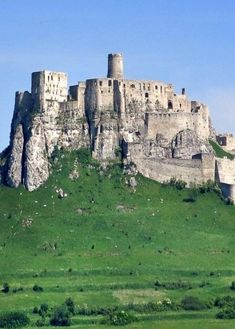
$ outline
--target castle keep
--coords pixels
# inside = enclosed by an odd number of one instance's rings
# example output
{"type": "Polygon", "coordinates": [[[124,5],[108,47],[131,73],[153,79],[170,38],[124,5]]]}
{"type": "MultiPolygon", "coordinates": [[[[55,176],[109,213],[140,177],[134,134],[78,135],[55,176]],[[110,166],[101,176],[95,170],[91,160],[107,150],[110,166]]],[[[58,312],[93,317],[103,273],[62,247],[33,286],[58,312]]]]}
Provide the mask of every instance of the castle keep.
{"type": "Polygon", "coordinates": [[[68,149],[78,149],[82,147],[90,147],[93,157],[101,161],[105,161],[116,158],[117,149],[121,149],[125,163],[135,163],[137,168],[143,175],[162,182],[174,178],[184,180],[188,186],[216,179],[222,184],[225,195],[232,196],[233,184],[235,184],[235,170],[233,175],[233,161],[225,164],[221,159],[217,164],[212,148],[209,143],[209,139],[215,139],[215,133],[212,127],[207,106],[197,101],[189,101],[184,87],[180,94],[176,94],[172,85],[160,81],[138,80],[128,80],[124,78],[123,69],[123,56],[119,54],[108,54],[108,72],[106,78],[95,78],[80,82],[76,85],[68,87],[68,78],[65,73],[48,71],[36,72],[32,74],[31,92],[16,92],[14,115],[12,121],[9,154],[4,168],[6,184],[15,187],[22,183],[31,191],[39,187],[49,177],[49,158],[56,147],[68,149]],[[228,180],[225,167],[229,169],[230,176],[228,180]]]}

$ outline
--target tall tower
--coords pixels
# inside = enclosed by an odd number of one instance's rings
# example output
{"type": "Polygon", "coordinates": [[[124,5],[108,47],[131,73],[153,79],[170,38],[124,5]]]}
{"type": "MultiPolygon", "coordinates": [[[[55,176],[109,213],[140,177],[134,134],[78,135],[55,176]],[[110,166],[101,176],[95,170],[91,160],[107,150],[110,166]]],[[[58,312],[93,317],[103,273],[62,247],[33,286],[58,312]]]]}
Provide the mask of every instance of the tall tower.
{"type": "Polygon", "coordinates": [[[120,53],[116,54],[109,54],[108,57],[108,72],[107,76],[108,78],[119,79],[123,79],[123,58],[122,54],[118,54],[120,53]]]}

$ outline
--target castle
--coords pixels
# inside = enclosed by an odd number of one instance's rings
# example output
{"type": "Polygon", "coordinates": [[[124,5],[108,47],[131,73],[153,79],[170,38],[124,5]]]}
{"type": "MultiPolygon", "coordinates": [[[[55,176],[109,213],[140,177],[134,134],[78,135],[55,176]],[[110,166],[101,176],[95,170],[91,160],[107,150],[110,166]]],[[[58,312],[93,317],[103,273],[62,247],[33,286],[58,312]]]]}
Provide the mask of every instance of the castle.
{"type": "MultiPolygon", "coordinates": [[[[146,176],[161,182],[168,181],[173,177],[184,181],[189,185],[199,185],[209,180],[217,180],[225,196],[235,200],[235,162],[228,159],[217,159],[212,148],[209,143],[209,139],[216,140],[216,135],[212,126],[207,106],[197,101],[189,101],[184,87],[180,94],[176,94],[172,85],[160,81],[130,80],[124,79],[123,70],[123,56],[119,54],[108,54],[108,71],[107,78],[95,78],[80,82],[76,85],[68,87],[68,78],[65,73],[48,71],[34,72],[32,76],[31,92],[16,92],[14,115],[12,120],[10,142],[5,162],[1,169],[3,179],[9,186],[16,187],[23,183],[30,192],[39,187],[49,176],[50,168],[48,159],[56,147],[67,149],[77,149],[84,147],[91,149],[93,157],[101,161],[105,161],[116,158],[117,150],[121,150],[125,162],[135,164],[139,172],[146,176]]],[[[221,145],[224,136],[217,136],[217,140],[221,145]]],[[[235,147],[235,141],[232,136],[229,143],[235,147]]]]}

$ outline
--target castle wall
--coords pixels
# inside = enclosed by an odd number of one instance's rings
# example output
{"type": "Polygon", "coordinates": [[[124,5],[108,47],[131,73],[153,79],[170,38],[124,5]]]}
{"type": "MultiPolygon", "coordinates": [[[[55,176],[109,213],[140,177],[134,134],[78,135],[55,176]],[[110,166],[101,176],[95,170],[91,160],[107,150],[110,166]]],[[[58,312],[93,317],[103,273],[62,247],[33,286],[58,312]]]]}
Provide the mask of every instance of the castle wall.
{"type": "Polygon", "coordinates": [[[209,125],[209,117],[208,112],[205,108],[204,110],[197,113],[152,113],[146,113],[146,119],[147,139],[155,139],[156,134],[162,134],[167,140],[171,141],[174,136],[180,131],[186,129],[190,129],[195,131],[201,139],[208,139],[210,134],[209,125]]]}
{"type": "Polygon", "coordinates": [[[191,103],[187,98],[185,94],[180,95],[176,95],[171,84],[165,84],[159,81],[127,80],[118,79],[120,80],[108,79],[91,79],[86,81],[86,108],[92,108],[96,107],[97,110],[103,110],[113,108],[117,111],[123,112],[121,110],[116,108],[114,100],[117,97],[116,92],[121,93],[126,114],[133,113],[158,111],[183,112],[191,112],[191,103]],[[97,96],[95,103],[91,96],[96,92],[97,96]],[[118,86],[120,88],[115,88],[114,85],[118,86]]]}
{"type": "Polygon", "coordinates": [[[209,155],[205,155],[200,159],[162,159],[152,158],[133,156],[134,152],[131,152],[132,156],[131,159],[135,164],[139,172],[146,177],[153,179],[162,183],[168,181],[172,178],[176,178],[178,180],[182,180],[186,182],[187,186],[198,185],[209,180],[214,180],[214,172],[215,174],[214,161],[213,156],[209,155]]]}
{"type": "Polygon", "coordinates": [[[143,112],[150,112],[162,110],[167,112],[168,108],[171,112],[180,112],[182,111],[187,112],[191,112],[191,106],[190,102],[186,97],[186,95],[175,95],[172,84],[166,84],[159,81],[141,80],[124,80],[119,83],[123,86],[123,92],[125,100],[126,106],[126,111],[128,114],[128,106],[132,104],[136,104],[136,110],[140,110],[143,112]]]}

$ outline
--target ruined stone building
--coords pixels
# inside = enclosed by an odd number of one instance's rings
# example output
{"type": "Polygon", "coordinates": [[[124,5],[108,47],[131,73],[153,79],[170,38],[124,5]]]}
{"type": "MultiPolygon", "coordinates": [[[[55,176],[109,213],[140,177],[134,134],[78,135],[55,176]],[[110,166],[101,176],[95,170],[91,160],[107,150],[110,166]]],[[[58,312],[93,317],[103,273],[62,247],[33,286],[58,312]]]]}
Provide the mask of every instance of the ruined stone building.
{"type": "Polygon", "coordinates": [[[209,143],[209,139],[215,139],[207,106],[197,101],[188,100],[184,87],[180,94],[175,93],[173,85],[156,80],[128,80],[123,77],[123,58],[121,54],[109,54],[108,59],[108,73],[106,78],[95,78],[80,82],[76,85],[68,87],[68,78],[65,73],[48,71],[34,72],[32,76],[31,92],[16,92],[15,106],[11,129],[9,152],[5,165],[2,169],[6,183],[10,186],[16,187],[23,183],[30,192],[39,187],[49,176],[49,158],[56,147],[67,149],[78,149],[82,147],[90,148],[94,157],[102,162],[115,158],[117,149],[121,149],[124,160],[135,164],[139,172],[146,176],[161,182],[174,178],[184,180],[188,186],[195,184],[200,184],[208,180],[219,179],[221,184],[227,184],[227,179],[225,167],[230,168],[229,188],[224,187],[224,193],[234,198],[231,191],[235,180],[235,169],[233,174],[233,162],[223,165],[221,160],[216,160],[212,149],[209,143]]]}

